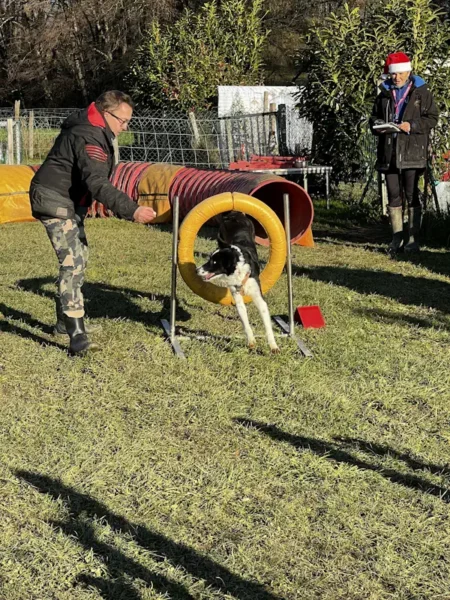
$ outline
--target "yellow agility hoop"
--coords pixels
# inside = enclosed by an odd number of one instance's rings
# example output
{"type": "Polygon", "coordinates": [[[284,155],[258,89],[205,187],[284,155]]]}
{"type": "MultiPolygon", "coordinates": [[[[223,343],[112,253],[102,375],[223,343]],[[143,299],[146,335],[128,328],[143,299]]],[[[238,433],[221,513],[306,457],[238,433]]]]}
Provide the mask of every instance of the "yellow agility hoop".
{"type": "MultiPolygon", "coordinates": [[[[188,214],[183,221],[179,233],[178,259],[180,272],[185,282],[192,291],[204,299],[214,303],[228,305],[233,303],[232,296],[229,290],[204,281],[197,275],[194,254],[194,244],[200,228],[210,219],[222,213],[234,210],[242,212],[249,215],[258,221],[266,231],[270,244],[270,251],[269,260],[260,277],[262,292],[267,292],[278,280],[284,268],[287,253],[285,232],[282,224],[275,212],[268,206],[256,198],[237,192],[225,192],[209,198],[196,205],[188,214]]],[[[250,302],[251,298],[245,295],[244,302],[250,302]]]]}

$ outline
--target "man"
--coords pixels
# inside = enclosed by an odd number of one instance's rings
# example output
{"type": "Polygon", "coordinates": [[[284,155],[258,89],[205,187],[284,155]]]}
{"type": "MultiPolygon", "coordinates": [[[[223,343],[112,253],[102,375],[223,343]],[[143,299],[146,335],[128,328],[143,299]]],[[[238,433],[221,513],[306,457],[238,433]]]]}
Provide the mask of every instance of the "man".
{"type": "Polygon", "coordinates": [[[377,157],[377,168],[385,173],[388,196],[388,207],[393,237],[387,252],[393,259],[402,248],[403,242],[403,216],[402,195],[406,200],[408,207],[408,226],[409,238],[404,248],[405,252],[419,252],[417,237],[420,229],[422,212],[418,190],[418,182],[427,165],[428,141],[430,131],[436,125],[438,118],[438,111],[431,93],[423,79],[411,73],[412,69],[411,62],[408,56],[400,51],[387,56],[384,70],[386,81],[380,85],[381,90],[375,101],[370,122],[372,134],[379,135],[377,157]],[[387,123],[395,123],[400,131],[392,133],[382,129],[373,130],[374,125],[380,126],[387,123]]]}
{"type": "Polygon", "coordinates": [[[56,140],[45,161],[32,180],[30,190],[32,214],[43,223],[57,256],[60,268],[59,272],[58,293],[56,297],[57,318],[56,333],[67,333],[70,338],[70,352],[75,355],[99,348],[88,339],[84,321],[84,303],[82,291],[88,255],[88,247],[84,229],[84,218],[93,199],[99,201],[121,218],[140,223],[150,223],[156,215],[152,208],[138,206],[124,193],[113,186],[109,179],[115,167],[113,141],[120,132],[126,130],[133,114],[133,102],[127,94],[119,91],[107,91],[85,109],[75,112],[66,119],[56,140]]]}

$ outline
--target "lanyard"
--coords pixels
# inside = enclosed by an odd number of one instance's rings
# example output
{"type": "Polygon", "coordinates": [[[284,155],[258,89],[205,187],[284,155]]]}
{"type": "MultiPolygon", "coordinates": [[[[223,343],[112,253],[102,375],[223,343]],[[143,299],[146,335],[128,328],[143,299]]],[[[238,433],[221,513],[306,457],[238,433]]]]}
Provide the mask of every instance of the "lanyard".
{"type": "Polygon", "coordinates": [[[395,109],[394,116],[395,118],[399,118],[400,113],[400,109],[402,105],[405,101],[408,96],[410,90],[413,82],[411,81],[408,86],[403,96],[397,101],[395,95],[395,90],[392,90],[392,94],[394,105],[394,111],[395,109]]]}

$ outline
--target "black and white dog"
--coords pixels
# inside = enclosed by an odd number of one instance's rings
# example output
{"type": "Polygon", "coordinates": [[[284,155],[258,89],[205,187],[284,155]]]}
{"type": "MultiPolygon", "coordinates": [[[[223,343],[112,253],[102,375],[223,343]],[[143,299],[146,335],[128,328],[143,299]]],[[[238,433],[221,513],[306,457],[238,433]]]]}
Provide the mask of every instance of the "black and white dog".
{"type": "Polygon", "coordinates": [[[205,281],[211,282],[220,287],[228,287],[232,295],[247,338],[249,348],[254,348],[256,344],[254,335],[249,322],[246,308],[243,298],[244,294],[250,296],[255,304],[261,316],[265,329],[266,336],[272,353],[278,353],[279,349],[274,338],[270,315],[267,304],[262,295],[259,278],[260,267],[256,249],[254,227],[252,221],[244,214],[235,210],[223,215],[218,233],[218,241],[219,249],[214,252],[206,263],[197,269],[198,275],[205,281]]]}

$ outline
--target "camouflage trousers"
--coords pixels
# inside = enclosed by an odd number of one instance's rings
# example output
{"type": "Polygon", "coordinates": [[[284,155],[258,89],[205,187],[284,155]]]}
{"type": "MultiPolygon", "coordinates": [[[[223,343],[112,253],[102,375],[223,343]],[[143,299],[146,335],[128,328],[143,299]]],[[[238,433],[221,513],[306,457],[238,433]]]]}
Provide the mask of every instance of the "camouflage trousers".
{"type": "Polygon", "coordinates": [[[62,312],[70,317],[79,318],[84,317],[84,301],[82,292],[89,251],[84,228],[84,216],[76,215],[76,219],[43,218],[41,219],[58,259],[59,267],[58,287],[62,312]]]}

